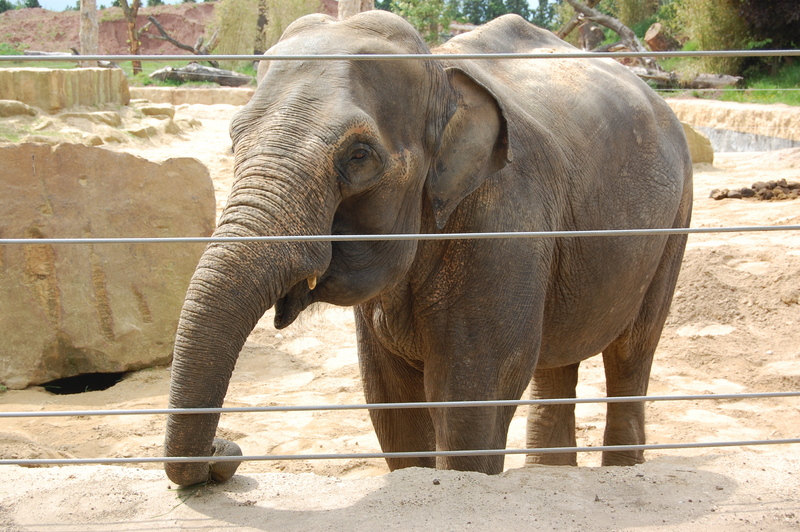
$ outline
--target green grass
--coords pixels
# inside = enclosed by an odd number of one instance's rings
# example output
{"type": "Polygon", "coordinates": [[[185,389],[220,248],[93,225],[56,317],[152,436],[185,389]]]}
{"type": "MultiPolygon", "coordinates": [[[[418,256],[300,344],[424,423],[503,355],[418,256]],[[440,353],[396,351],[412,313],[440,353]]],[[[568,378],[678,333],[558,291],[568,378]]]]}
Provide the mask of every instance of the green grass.
{"type": "Polygon", "coordinates": [[[745,80],[745,86],[743,91],[722,92],[720,99],[726,101],[769,104],[778,103],[800,106],[800,64],[786,64],[773,76],[762,75],[745,80]]]}

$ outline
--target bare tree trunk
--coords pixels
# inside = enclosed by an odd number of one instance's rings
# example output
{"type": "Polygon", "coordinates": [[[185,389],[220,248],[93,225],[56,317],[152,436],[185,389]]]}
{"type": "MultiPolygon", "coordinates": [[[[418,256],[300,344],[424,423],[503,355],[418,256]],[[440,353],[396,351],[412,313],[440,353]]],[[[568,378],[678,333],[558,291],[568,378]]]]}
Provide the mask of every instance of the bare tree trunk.
{"type": "Polygon", "coordinates": [[[339,0],[338,7],[338,15],[339,21],[361,12],[368,11],[374,9],[374,0],[339,0]]]}
{"type": "Polygon", "coordinates": [[[269,9],[268,0],[258,0],[258,11],[257,26],[256,41],[254,47],[254,54],[263,54],[266,50],[267,46],[266,35],[266,28],[269,23],[269,9]]]}
{"type": "MultiPolygon", "coordinates": [[[[99,27],[97,17],[96,0],[80,0],[80,18],[81,22],[80,31],[80,55],[99,55],[99,27]]],[[[80,66],[85,67],[97,66],[89,61],[81,61],[80,66]]]]}
{"type": "MultiPolygon", "coordinates": [[[[581,18],[577,12],[563,27],[556,32],[556,34],[559,38],[563,39],[572,32],[575,28],[579,26],[581,22],[581,18]]],[[[600,0],[589,0],[586,5],[591,8],[598,4],[600,0]]]]}
{"type": "MultiPolygon", "coordinates": [[[[140,46],[139,37],[139,33],[136,29],[136,20],[138,15],[138,11],[141,4],[141,0],[133,0],[129,5],[128,0],[120,0],[120,5],[126,18],[129,49],[131,55],[138,55],[140,46]]],[[[132,70],[134,75],[140,74],[142,71],[141,61],[136,60],[132,62],[132,70]]]]}
{"type": "MultiPolygon", "coordinates": [[[[648,51],[641,43],[631,29],[626,26],[620,21],[612,17],[603,14],[574,0],[566,0],[573,8],[587,19],[609,28],[617,33],[628,49],[635,52],[646,52],[648,51]]],[[[659,71],[663,71],[654,59],[642,57],[638,60],[643,67],[659,71]]]]}

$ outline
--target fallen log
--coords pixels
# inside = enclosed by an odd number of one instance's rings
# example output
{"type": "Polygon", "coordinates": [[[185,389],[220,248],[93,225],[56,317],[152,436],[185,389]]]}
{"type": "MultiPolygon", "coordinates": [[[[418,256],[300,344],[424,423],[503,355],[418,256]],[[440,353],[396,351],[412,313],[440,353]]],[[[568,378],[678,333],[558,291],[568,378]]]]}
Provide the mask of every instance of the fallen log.
{"type": "Polygon", "coordinates": [[[710,74],[705,73],[699,74],[690,79],[682,79],[676,72],[654,71],[642,67],[630,66],[628,68],[639,77],[660,89],[682,88],[683,89],[721,89],[727,87],[736,86],[743,78],[736,76],[710,74]]]}
{"type": "Polygon", "coordinates": [[[254,81],[253,77],[227,70],[211,67],[201,65],[197,63],[191,63],[185,67],[175,68],[168,66],[154,72],[149,77],[153,79],[164,81],[168,80],[181,82],[200,81],[204,81],[213,82],[223,86],[233,87],[237,87],[249,84],[254,81]]]}

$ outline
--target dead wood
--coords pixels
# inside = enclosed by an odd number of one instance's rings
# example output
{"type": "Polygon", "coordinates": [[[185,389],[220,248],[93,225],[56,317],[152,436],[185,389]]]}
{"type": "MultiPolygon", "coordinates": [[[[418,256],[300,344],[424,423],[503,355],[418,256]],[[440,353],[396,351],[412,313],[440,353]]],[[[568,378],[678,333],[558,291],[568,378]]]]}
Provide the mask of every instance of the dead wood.
{"type": "Polygon", "coordinates": [[[181,82],[200,81],[204,81],[213,82],[223,86],[236,87],[247,85],[253,81],[252,77],[232,71],[211,67],[201,65],[197,63],[190,63],[189,65],[179,68],[175,68],[168,66],[158,70],[149,75],[151,78],[164,81],[169,80],[181,82]]]}
{"type": "MultiPolygon", "coordinates": [[[[209,41],[209,46],[203,46],[204,40],[203,36],[199,36],[194,47],[180,42],[170,36],[157,20],[152,15],[148,17],[148,26],[152,23],[160,33],[160,36],[156,35],[148,35],[152,38],[164,40],[180,49],[191,52],[196,55],[209,55],[213,48],[211,45],[216,45],[216,31],[209,41]]],[[[219,67],[218,61],[207,61],[214,69],[219,67]]]]}

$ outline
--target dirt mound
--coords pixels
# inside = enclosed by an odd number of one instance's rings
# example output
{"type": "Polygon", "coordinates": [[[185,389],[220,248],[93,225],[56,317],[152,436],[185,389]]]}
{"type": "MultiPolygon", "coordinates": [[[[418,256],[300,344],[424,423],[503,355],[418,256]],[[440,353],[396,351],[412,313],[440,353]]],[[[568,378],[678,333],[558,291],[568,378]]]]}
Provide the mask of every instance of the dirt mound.
{"type": "MultiPolygon", "coordinates": [[[[52,52],[69,52],[72,47],[79,49],[80,15],[78,11],[54,12],[39,8],[10,10],[0,14],[0,42],[5,42],[21,50],[32,50],[52,52]]],[[[214,16],[215,2],[166,5],[140,9],[136,27],[142,28],[148,22],[147,17],[153,15],[171,36],[180,42],[193,45],[197,38],[205,34],[206,28],[214,16]]],[[[126,23],[121,8],[112,7],[98,11],[100,54],[128,54],[126,23]]],[[[156,37],[161,34],[151,25],[141,38],[140,54],[182,54],[187,53],[156,37]]]]}

